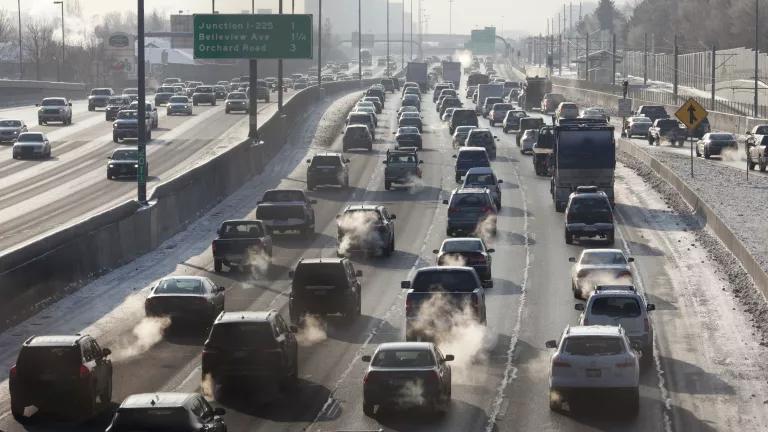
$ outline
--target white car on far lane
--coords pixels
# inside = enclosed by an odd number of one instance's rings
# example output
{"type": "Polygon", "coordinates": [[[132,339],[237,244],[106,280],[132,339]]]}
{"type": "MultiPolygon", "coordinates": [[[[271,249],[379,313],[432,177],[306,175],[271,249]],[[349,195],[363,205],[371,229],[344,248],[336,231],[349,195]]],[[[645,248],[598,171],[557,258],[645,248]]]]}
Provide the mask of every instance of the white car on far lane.
{"type": "Polygon", "coordinates": [[[573,296],[578,299],[586,299],[594,289],[595,285],[633,284],[633,276],[630,264],[635,259],[626,255],[619,249],[584,249],[578,259],[570,256],[569,261],[573,263],[571,275],[573,296]]]}

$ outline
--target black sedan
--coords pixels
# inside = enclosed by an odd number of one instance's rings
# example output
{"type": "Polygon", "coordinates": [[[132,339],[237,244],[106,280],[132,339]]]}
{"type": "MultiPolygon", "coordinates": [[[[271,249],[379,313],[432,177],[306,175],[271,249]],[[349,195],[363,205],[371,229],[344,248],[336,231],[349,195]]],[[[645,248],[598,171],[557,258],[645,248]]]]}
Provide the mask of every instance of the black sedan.
{"type": "MultiPolygon", "coordinates": [[[[109,161],[107,165],[107,179],[123,178],[124,177],[134,178],[137,176],[138,166],[138,149],[134,147],[125,147],[116,149],[108,159],[109,161]]],[[[146,165],[147,176],[148,174],[148,162],[146,165]]]]}
{"type": "Polygon", "coordinates": [[[363,380],[363,411],[368,416],[373,416],[376,406],[390,406],[398,408],[408,408],[415,405],[420,405],[439,412],[445,412],[450,405],[451,395],[451,369],[448,363],[454,359],[453,355],[444,355],[432,342],[398,342],[380,344],[373,356],[363,355],[362,360],[370,363],[363,380]]]}
{"type": "Polygon", "coordinates": [[[696,153],[697,157],[703,157],[709,160],[711,156],[718,156],[723,157],[726,152],[736,152],[738,149],[736,138],[732,133],[707,133],[697,142],[696,149],[696,153]]]}
{"type": "Polygon", "coordinates": [[[420,131],[417,127],[409,126],[404,127],[400,127],[395,133],[396,146],[397,148],[406,147],[415,147],[421,150],[422,146],[422,139],[420,131]]]}
{"type": "Polygon", "coordinates": [[[209,278],[190,276],[171,276],[162,279],[150,289],[150,293],[145,301],[145,314],[149,317],[167,316],[174,320],[198,321],[206,325],[211,324],[214,320],[224,309],[224,288],[216,286],[209,278]]]}
{"type": "Polygon", "coordinates": [[[398,127],[408,127],[406,126],[416,127],[421,133],[423,130],[423,124],[421,115],[419,113],[405,112],[400,115],[398,122],[398,127]]]}

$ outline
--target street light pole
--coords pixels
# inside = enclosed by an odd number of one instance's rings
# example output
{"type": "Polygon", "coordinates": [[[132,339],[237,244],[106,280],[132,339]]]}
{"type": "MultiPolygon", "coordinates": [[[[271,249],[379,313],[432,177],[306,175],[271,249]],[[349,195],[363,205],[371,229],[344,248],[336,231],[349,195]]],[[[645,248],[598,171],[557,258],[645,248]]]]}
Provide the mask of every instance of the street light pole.
{"type": "Polygon", "coordinates": [[[360,82],[363,78],[362,71],[362,57],[361,59],[362,53],[362,29],[361,25],[362,21],[361,4],[362,0],[358,0],[358,72],[360,82]]]}
{"type": "Polygon", "coordinates": [[[414,17],[413,16],[413,0],[410,0],[410,54],[409,56],[410,60],[413,60],[413,21],[414,17]]]}
{"type": "Polygon", "coordinates": [[[753,114],[755,118],[759,117],[759,108],[758,87],[759,78],[758,74],[759,62],[759,0],[755,0],[755,48],[754,46],[755,53],[754,60],[755,64],[754,71],[754,112],[753,114]]]}
{"type": "Polygon", "coordinates": [[[319,97],[322,87],[322,29],[322,0],[318,0],[318,49],[317,70],[318,92],[319,97]]]}
{"type": "Polygon", "coordinates": [[[137,145],[138,149],[137,166],[137,199],[140,204],[147,204],[146,177],[146,104],[145,75],[145,48],[144,25],[144,0],[137,0],[137,35],[138,63],[137,67],[138,89],[138,141],[137,145]]]}
{"type": "MultiPolygon", "coordinates": [[[[455,0],[448,0],[449,12],[449,36],[452,36],[452,5],[454,1],[455,0]]],[[[502,31],[502,35],[503,37],[503,33],[502,31]]]]}
{"type": "Polygon", "coordinates": [[[212,14],[215,14],[216,10],[215,9],[215,0],[211,0],[212,14]]]}
{"type": "Polygon", "coordinates": [[[61,82],[63,73],[65,57],[65,38],[64,15],[64,0],[62,0],[52,2],[61,6],[61,15],[62,37],[62,43],[61,62],[61,66],[57,80],[61,82]]]}
{"type": "Polygon", "coordinates": [[[23,63],[22,54],[23,50],[22,39],[21,16],[21,0],[18,0],[18,33],[19,39],[18,37],[19,49],[19,79],[23,79],[23,63]]]}
{"type": "Polygon", "coordinates": [[[390,0],[386,0],[386,35],[387,39],[386,70],[386,77],[390,77],[390,23],[389,6],[390,0]]]}
{"type": "MultiPolygon", "coordinates": [[[[278,96],[277,94],[278,100],[278,112],[282,114],[283,108],[283,60],[278,58],[278,79],[277,88],[278,96]]],[[[283,0],[279,0],[279,14],[283,15],[283,0]]]]}
{"type": "Polygon", "coordinates": [[[405,0],[403,0],[402,4],[402,8],[401,31],[401,69],[405,64],[404,56],[405,52],[405,37],[404,39],[405,31],[405,0]]]}
{"type": "MultiPolygon", "coordinates": [[[[249,91],[248,98],[249,108],[248,112],[249,116],[249,131],[248,136],[256,142],[258,141],[258,100],[255,94],[258,83],[258,59],[249,59],[249,91]]],[[[255,15],[255,0],[252,0],[252,9],[251,13],[255,15]]],[[[266,90],[268,93],[269,89],[266,90]]]]}

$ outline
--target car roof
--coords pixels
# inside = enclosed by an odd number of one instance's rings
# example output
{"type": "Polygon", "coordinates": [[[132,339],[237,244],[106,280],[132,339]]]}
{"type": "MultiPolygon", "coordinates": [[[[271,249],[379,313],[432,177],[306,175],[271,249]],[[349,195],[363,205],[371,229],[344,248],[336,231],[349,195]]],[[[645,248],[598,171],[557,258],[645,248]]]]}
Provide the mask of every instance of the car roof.
{"type": "Polygon", "coordinates": [[[478,193],[487,194],[487,189],[483,188],[473,187],[469,187],[465,188],[459,188],[454,191],[454,194],[476,194],[478,193]]]}
{"type": "Polygon", "coordinates": [[[475,242],[484,243],[482,239],[477,237],[456,237],[454,238],[448,238],[444,239],[442,244],[444,245],[449,243],[462,242],[475,242]]]}
{"type": "Polygon", "coordinates": [[[472,174],[494,174],[492,168],[488,167],[472,167],[474,168],[470,168],[467,172],[467,175],[472,174]]]}
{"type": "Polygon", "coordinates": [[[466,152],[478,152],[483,151],[481,152],[486,152],[486,149],[483,147],[460,147],[458,151],[459,153],[466,152]]]}
{"type": "Polygon", "coordinates": [[[119,147],[115,149],[114,148],[113,153],[119,151],[123,151],[138,150],[138,147],[119,147]]]}
{"type": "Polygon", "coordinates": [[[201,276],[181,275],[171,275],[169,276],[164,277],[160,280],[172,279],[179,280],[203,280],[207,278],[201,276]]]}
{"type": "Polygon", "coordinates": [[[382,343],[377,347],[377,351],[390,350],[432,350],[435,344],[431,342],[388,342],[386,343],[382,343]]]}
{"type": "Polygon", "coordinates": [[[302,258],[299,263],[306,264],[313,264],[328,263],[337,264],[342,262],[346,258],[332,257],[328,257],[324,258],[321,257],[317,258],[302,258]]]}
{"type": "MultiPolygon", "coordinates": [[[[313,159],[314,157],[323,156],[334,156],[339,157],[343,156],[339,153],[333,152],[321,152],[314,155],[313,154],[313,159]]],[[[365,127],[367,127],[364,125],[359,125],[365,127]]]]}
{"type": "Polygon", "coordinates": [[[582,256],[583,254],[592,253],[615,253],[624,254],[624,253],[621,249],[613,248],[588,248],[590,249],[586,249],[582,250],[582,256]]]}
{"type": "Polygon", "coordinates": [[[271,316],[277,313],[273,310],[268,311],[248,311],[226,312],[221,313],[216,320],[216,323],[248,322],[268,322],[271,316]]]}
{"type": "Polygon", "coordinates": [[[643,298],[640,294],[635,291],[629,290],[611,289],[606,290],[593,291],[591,295],[590,294],[590,299],[597,296],[599,297],[603,297],[607,296],[612,297],[628,297],[643,298]]]}
{"type": "Polygon", "coordinates": [[[473,272],[474,274],[474,269],[470,267],[460,266],[428,266],[417,269],[416,273],[427,272],[427,271],[432,272],[436,271],[439,272],[454,272],[458,271],[463,272],[473,272]]]}
{"type": "Polygon", "coordinates": [[[473,130],[472,128],[471,133],[480,132],[484,132],[491,133],[491,130],[487,128],[485,128],[473,127],[473,130]]]}
{"type": "Polygon", "coordinates": [[[620,336],[624,333],[619,326],[597,325],[590,326],[573,326],[569,327],[567,336],[620,336]]]}
{"type": "Polygon", "coordinates": [[[73,346],[84,336],[80,335],[46,335],[42,336],[34,336],[29,338],[24,344],[26,346],[56,346],[58,347],[73,346]]]}
{"type": "Polygon", "coordinates": [[[184,406],[188,400],[196,396],[194,393],[182,393],[161,392],[157,393],[147,393],[130,395],[120,404],[120,409],[157,408],[174,408],[184,406]]]}
{"type": "Polygon", "coordinates": [[[357,204],[353,205],[348,205],[345,209],[345,213],[346,211],[367,210],[377,210],[382,207],[382,206],[374,204],[357,204]]]}

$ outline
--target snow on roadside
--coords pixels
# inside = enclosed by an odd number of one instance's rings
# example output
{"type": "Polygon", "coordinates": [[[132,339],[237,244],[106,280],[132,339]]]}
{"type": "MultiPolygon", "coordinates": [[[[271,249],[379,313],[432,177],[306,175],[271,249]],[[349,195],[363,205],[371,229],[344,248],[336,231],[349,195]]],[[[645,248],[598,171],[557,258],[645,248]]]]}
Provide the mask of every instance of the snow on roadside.
{"type": "Polygon", "coordinates": [[[734,259],[711,233],[698,227],[699,223],[679,197],[666,183],[641,170],[638,174],[626,166],[617,167],[617,201],[631,210],[620,212],[623,224],[636,227],[629,239],[630,251],[641,260],[663,262],[665,278],[650,270],[655,279],[645,281],[646,293],[659,309],[651,314],[656,331],[655,337],[664,379],[671,400],[670,411],[674,430],[702,430],[703,423],[716,430],[762,431],[768,423],[768,372],[764,367],[764,360],[768,354],[763,333],[754,327],[755,320],[766,316],[765,302],[759,305],[744,301],[740,293],[748,289],[755,293],[755,288],[744,286],[749,279],[731,280],[724,275],[734,276],[734,259]]]}

